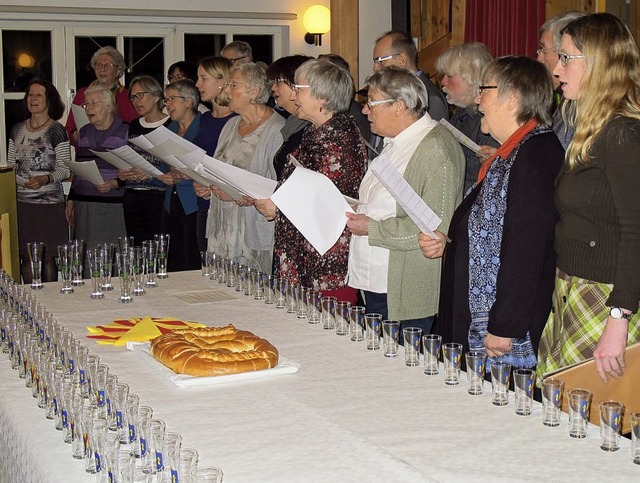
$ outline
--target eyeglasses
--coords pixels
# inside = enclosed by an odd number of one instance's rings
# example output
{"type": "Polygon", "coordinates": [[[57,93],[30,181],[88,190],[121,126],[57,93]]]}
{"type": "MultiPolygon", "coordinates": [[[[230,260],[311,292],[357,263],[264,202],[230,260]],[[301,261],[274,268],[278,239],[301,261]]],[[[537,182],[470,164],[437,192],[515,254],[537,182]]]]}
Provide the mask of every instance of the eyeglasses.
{"type": "Polygon", "coordinates": [[[381,63],[394,57],[400,55],[400,53],[394,53],[384,56],[380,56],[376,58],[373,58],[373,62],[376,64],[381,64],[381,63]]]}
{"type": "Polygon", "coordinates": [[[558,56],[559,60],[563,67],[567,66],[568,61],[572,60],[577,59],[585,58],[585,56],[581,54],[574,54],[558,53],[558,56]]]}
{"type": "Polygon", "coordinates": [[[174,102],[177,99],[186,99],[186,97],[184,96],[169,96],[165,98],[164,101],[165,104],[174,102]]]}
{"type": "Polygon", "coordinates": [[[116,66],[115,64],[111,63],[97,63],[94,65],[94,69],[104,69],[115,68],[116,66]]]}
{"type": "Polygon", "coordinates": [[[390,99],[385,99],[373,101],[371,100],[367,100],[366,104],[367,106],[370,110],[374,107],[380,105],[388,103],[392,103],[397,101],[397,99],[393,98],[388,98],[390,99]]]}
{"type": "Polygon", "coordinates": [[[284,78],[277,78],[279,79],[274,79],[273,82],[275,84],[283,84],[290,85],[290,81],[284,78]]]}
{"type": "Polygon", "coordinates": [[[149,92],[145,91],[141,91],[135,94],[130,94],[128,97],[128,99],[132,102],[135,100],[140,100],[149,92]]]}
{"type": "Polygon", "coordinates": [[[87,101],[81,105],[82,108],[86,110],[89,107],[95,107],[97,103],[98,104],[103,102],[105,101],[99,100],[90,100],[92,101],[87,101]]]}
{"type": "Polygon", "coordinates": [[[310,88],[310,85],[300,84],[294,84],[293,83],[292,88],[297,94],[301,88],[310,88]]]}
{"type": "Polygon", "coordinates": [[[244,56],[239,57],[235,58],[232,58],[228,59],[232,64],[247,57],[246,55],[244,56]]]}
{"type": "Polygon", "coordinates": [[[549,52],[553,52],[557,50],[554,48],[545,48],[541,47],[536,51],[537,55],[541,55],[546,54],[549,52]]]}
{"type": "Polygon", "coordinates": [[[245,83],[233,81],[229,81],[225,83],[225,86],[232,88],[230,89],[235,89],[240,85],[246,85],[245,83]]]}
{"type": "Polygon", "coordinates": [[[487,90],[492,89],[496,89],[499,87],[495,85],[482,85],[478,87],[479,91],[479,94],[481,95],[487,90]]]}
{"type": "Polygon", "coordinates": [[[176,73],[168,75],[168,80],[171,82],[187,79],[187,76],[181,73],[176,73]]]}

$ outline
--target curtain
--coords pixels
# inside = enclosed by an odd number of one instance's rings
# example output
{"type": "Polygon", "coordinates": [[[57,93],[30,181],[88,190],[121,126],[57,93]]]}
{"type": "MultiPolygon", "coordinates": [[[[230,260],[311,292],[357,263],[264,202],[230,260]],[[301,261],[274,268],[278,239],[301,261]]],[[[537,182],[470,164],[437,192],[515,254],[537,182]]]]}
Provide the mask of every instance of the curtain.
{"type": "Polygon", "coordinates": [[[539,29],[545,20],[545,0],[467,0],[466,5],[465,36],[465,42],[483,42],[495,58],[506,55],[523,55],[535,58],[539,42],[539,29]]]}

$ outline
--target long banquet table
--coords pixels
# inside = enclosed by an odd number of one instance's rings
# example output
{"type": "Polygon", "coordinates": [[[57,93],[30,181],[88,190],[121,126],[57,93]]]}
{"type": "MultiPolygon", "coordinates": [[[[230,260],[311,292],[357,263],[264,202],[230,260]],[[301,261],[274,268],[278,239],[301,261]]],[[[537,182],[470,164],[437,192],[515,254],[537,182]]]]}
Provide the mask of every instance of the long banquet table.
{"type": "MultiPolygon", "coordinates": [[[[168,429],[183,435],[183,446],[198,449],[201,463],[222,467],[225,482],[387,481],[392,482],[453,481],[579,481],[639,481],[640,467],[631,463],[628,441],[623,439],[622,449],[613,454],[599,450],[598,428],[592,426],[586,440],[573,440],[568,434],[566,413],[560,428],[543,427],[539,404],[530,417],[516,416],[512,400],[506,408],[491,405],[488,384],[482,396],[467,396],[464,373],[459,386],[445,386],[442,375],[426,376],[420,367],[405,367],[402,355],[389,360],[379,351],[367,351],[364,342],[356,342],[234,291],[195,272],[174,273],[146,295],[127,305],[117,304],[115,291],[100,300],[90,300],[87,285],[70,295],[58,294],[58,284],[49,284],[35,296],[94,353],[140,397],[140,403],[154,408],[154,418],[164,419],[168,429]],[[85,337],[87,325],[107,324],[114,319],[149,315],[197,321],[213,326],[233,324],[270,340],[284,357],[300,364],[299,372],[267,379],[203,387],[179,388],[160,375],[153,362],[121,347],[98,345],[85,337]]],[[[71,450],[43,413],[4,355],[0,355],[0,482],[92,482],[96,478],[84,472],[83,462],[71,458],[71,450]]]]}

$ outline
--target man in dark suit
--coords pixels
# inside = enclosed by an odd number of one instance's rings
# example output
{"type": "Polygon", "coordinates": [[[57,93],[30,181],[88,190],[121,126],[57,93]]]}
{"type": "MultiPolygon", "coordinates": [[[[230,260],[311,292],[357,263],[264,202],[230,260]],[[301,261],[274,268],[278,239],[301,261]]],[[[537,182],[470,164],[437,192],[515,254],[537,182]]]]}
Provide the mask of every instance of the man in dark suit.
{"type": "Polygon", "coordinates": [[[440,89],[434,85],[427,75],[420,70],[417,65],[418,57],[417,50],[412,38],[406,32],[398,31],[391,31],[385,33],[376,40],[373,52],[374,72],[389,66],[394,65],[405,68],[413,72],[418,76],[425,86],[428,93],[429,103],[428,112],[431,118],[437,121],[449,118],[449,112],[446,100],[440,89]]]}

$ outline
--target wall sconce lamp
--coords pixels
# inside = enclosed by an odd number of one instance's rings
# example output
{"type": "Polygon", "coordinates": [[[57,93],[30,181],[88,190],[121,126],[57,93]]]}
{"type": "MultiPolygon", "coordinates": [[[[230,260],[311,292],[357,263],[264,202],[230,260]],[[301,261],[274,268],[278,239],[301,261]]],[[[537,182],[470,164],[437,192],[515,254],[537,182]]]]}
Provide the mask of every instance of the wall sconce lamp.
{"type": "Polygon", "coordinates": [[[326,7],[322,5],[313,5],[304,12],[303,19],[303,24],[307,32],[304,38],[306,43],[317,46],[322,46],[322,35],[329,32],[331,24],[330,10],[326,7]]]}

